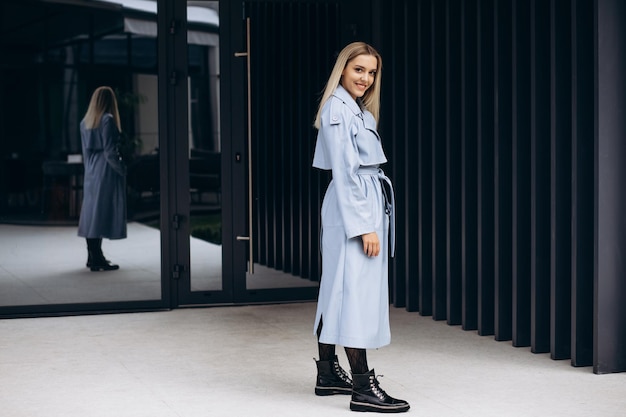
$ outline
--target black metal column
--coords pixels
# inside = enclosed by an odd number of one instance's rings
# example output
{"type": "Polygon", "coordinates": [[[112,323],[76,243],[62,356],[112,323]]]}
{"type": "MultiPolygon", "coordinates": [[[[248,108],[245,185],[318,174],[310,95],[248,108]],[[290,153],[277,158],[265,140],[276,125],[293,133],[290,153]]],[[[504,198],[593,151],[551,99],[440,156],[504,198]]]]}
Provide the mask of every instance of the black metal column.
{"type": "Polygon", "coordinates": [[[595,218],[596,222],[594,267],[595,293],[594,332],[594,373],[602,373],[626,371],[626,278],[626,266],[623,255],[626,251],[626,189],[623,182],[626,177],[626,118],[626,47],[623,42],[626,37],[626,4],[621,0],[596,0],[596,91],[595,122],[596,126],[595,169],[596,190],[595,195],[595,218]]]}

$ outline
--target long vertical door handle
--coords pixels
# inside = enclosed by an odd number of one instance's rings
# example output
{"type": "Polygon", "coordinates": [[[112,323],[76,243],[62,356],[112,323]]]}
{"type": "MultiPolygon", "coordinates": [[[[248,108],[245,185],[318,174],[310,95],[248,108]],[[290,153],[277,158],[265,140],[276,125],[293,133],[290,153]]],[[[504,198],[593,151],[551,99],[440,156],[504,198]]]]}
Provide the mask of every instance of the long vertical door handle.
{"type": "Polygon", "coordinates": [[[253,210],[252,155],[252,113],[251,90],[251,74],[250,39],[250,17],[246,19],[246,51],[234,53],[236,57],[246,57],[247,69],[247,121],[248,161],[248,219],[249,225],[248,236],[237,236],[237,240],[247,240],[249,245],[249,262],[248,273],[254,274],[253,237],[253,210]]]}

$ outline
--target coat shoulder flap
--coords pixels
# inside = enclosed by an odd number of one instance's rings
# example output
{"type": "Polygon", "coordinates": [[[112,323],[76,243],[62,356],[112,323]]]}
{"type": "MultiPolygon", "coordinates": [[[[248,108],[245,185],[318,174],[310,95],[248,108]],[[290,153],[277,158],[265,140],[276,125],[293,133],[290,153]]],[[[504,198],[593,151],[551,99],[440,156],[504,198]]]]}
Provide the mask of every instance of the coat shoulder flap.
{"type": "Polygon", "coordinates": [[[331,125],[337,125],[343,122],[345,109],[345,104],[338,98],[332,95],[330,99],[329,112],[329,121],[331,125]]]}

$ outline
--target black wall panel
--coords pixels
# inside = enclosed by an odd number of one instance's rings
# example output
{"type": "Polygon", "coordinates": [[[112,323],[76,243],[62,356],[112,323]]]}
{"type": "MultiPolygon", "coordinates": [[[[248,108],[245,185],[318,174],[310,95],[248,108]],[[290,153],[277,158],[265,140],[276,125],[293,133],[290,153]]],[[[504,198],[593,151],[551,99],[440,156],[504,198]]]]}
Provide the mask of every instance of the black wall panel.
{"type": "Polygon", "coordinates": [[[622,361],[614,357],[624,343],[624,313],[607,287],[624,297],[624,285],[617,281],[615,252],[626,242],[623,216],[617,216],[623,198],[618,198],[617,179],[625,177],[617,160],[624,160],[624,124],[617,114],[624,107],[626,66],[623,47],[626,7],[616,0],[444,0],[407,0],[393,3],[378,2],[386,17],[378,35],[387,70],[383,88],[383,115],[391,113],[394,126],[382,125],[383,137],[392,137],[395,161],[394,180],[407,195],[401,197],[399,229],[404,229],[393,274],[404,273],[406,277],[393,277],[394,286],[406,282],[405,308],[502,340],[510,340],[513,346],[530,346],[533,353],[549,352],[554,359],[570,358],[574,366],[594,365],[595,373],[621,371],[622,361]],[[597,99],[599,116],[594,120],[594,94],[597,99]],[[612,26],[600,23],[610,15],[612,26]],[[603,356],[614,362],[610,366],[600,360],[603,356]],[[604,50],[597,47],[605,39],[604,50]]]}
{"type": "Polygon", "coordinates": [[[462,72],[458,70],[461,66],[462,58],[462,27],[461,0],[450,0],[446,5],[445,15],[446,21],[446,94],[445,98],[446,112],[445,128],[446,132],[446,223],[446,284],[447,288],[446,301],[446,313],[447,323],[451,325],[462,324],[463,311],[462,294],[462,197],[461,193],[463,177],[462,158],[461,112],[463,107],[461,93],[462,72]]]}
{"type": "Polygon", "coordinates": [[[330,178],[329,174],[312,168],[311,164],[315,143],[316,132],[312,125],[320,95],[332,67],[335,54],[341,49],[340,34],[342,25],[339,21],[339,4],[335,1],[250,1],[245,4],[245,13],[251,20],[251,50],[252,68],[251,79],[253,107],[256,111],[252,116],[253,146],[253,173],[255,241],[255,261],[269,267],[313,280],[318,280],[320,275],[319,240],[321,202],[330,178]],[[325,31],[316,31],[320,21],[324,22],[325,31]],[[284,51],[290,51],[286,60],[284,51]],[[301,46],[312,45],[310,49],[301,46]]]}
{"type": "Polygon", "coordinates": [[[512,4],[508,2],[496,2],[495,6],[494,43],[495,56],[494,61],[494,163],[494,245],[495,319],[494,328],[496,340],[512,340],[512,334],[512,185],[512,163],[513,159],[512,150],[512,43],[512,4]]]}
{"type": "MultiPolygon", "coordinates": [[[[397,251],[390,270],[391,302],[396,306],[511,343],[559,359],[570,358],[574,366],[594,365],[595,373],[623,371],[625,313],[617,299],[626,296],[618,256],[626,237],[620,191],[626,132],[619,113],[624,108],[626,64],[621,39],[625,38],[626,7],[617,0],[438,0],[370,1],[371,8],[351,14],[355,1],[341,1],[338,13],[323,13],[332,3],[311,1],[306,16],[291,9],[288,1],[274,1],[256,11],[268,19],[276,16],[287,24],[255,33],[258,44],[274,45],[266,58],[266,73],[285,81],[304,67],[321,87],[333,61],[311,62],[305,53],[291,54],[296,66],[274,67],[284,50],[299,51],[298,30],[318,19],[340,16],[335,34],[322,34],[312,56],[321,56],[340,40],[340,45],[359,39],[373,42],[383,55],[383,89],[380,131],[390,162],[386,168],[395,185],[397,213],[397,251]]],[[[262,157],[287,167],[294,176],[277,180],[271,173],[259,172],[258,234],[264,238],[258,248],[259,262],[314,279],[319,273],[317,232],[319,228],[318,207],[328,179],[309,170],[313,142],[295,141],[291,138],[313,136],[307,129],[315,106],[288,117],[294,109],[284,105],[295,92],[299,98],[309,87],[294,91],[284,86],[266,85],[258,98],[285,98],[274,107],[284,114],[279,125],[256,126],[280,153],[257,149],[262,157]]]]}
{"type": "Polygon", "coordinates": [[[433,291],[433,319],[438,320],[445,320],[447,312],[446,303],[447,299],[446,234],[446,147],[446,87],[447,83],[446,76],[446,10],[446,2],[432,1],[430,8],[430,23],[431,54],[430,59],[432,79],[430,85],[430,113],[432,121],[431,138],[431,188],[432,220],[431,224],[433,291]]]}
{"type": "Polygon", "coordinates": [[[477,58],[478,44],[477,16],[478,10],[476,2],[467,2],[463,1],[460,6],[462,37],[461,41],[462,51],[462,60],[460,68],[461,84],[461,159],[462,181],[461,185],[462,247],[462,325],[464,330],[476,330],[478,326],[478,252],[477,247],[478,235],[478,209],[477,200],[478,176],[477,161],[478,155],[477,148],[478,126],[477,120],[478,86],[477,58]]]}
{"type": "Polygon", "coordinates": [[[595,373],[621,372],[626,371],[626,304],[623,299],[626,294],[626,266],[623,261],[623,255],[626,250],[626,194],[624,190],[626,147],[626,124],[624,116],[626,112],[626,48],[623,43],[626,38],[626,3],[620,0],[598,0],[596,13],[597,19],[595,78],[596,83],[595,118],[595,177],[596,181],[595,204],[594,292],[595,296],[593,363],[595,373]]]}
{"type": "Polygon", "coordinates": [[[514,346],[530,346],[531,321],[530,308],[531,271],[530,267],[531,251],[531,216],[530,193],[531,187],[530,128],[530,3],[525,0],[514,0],[512,6],[512,52],[511,61],[512,113],[511,123],[512,141],[512,256],[512,342],[514,346]]]}
{"type": "Polygon", "coordinates": [[[495,264],[494,229],[494,109],[495,96],[494,87],[494,35],[495,15],[494,0],[485,0],[478,3],[477,25],[478,37],[477,66],[478,89],[477,99],[477,196],[478,208],[477,235],[478,239],[476,243],[478,250],[477,258],[478,270],[478,334],[483,335],[494,335],[494,268],[495,264]]]}
{"type": "Polygon", "coordinates": [[[550,334],[550,191],[550,44],[550,3],[540,0],[532,0],[531,5],[531,98],[531,130],[530,134],[531,150],[531,314],[531,348],[534,353],[549,352],[550,334]]]}
{"type": "Polygon", "coordinates": [[[594,83],[587,81],[594,78],[594,39],[587,34],[594,32],[594,9],[593,2],[581,0],[572,0],[572,76],[571,80],[572,90],[572,101],[571,105],[572,117],[572,216],[571,249],[572,307],[571,361],[574,366],[587,366],[593,363],[593,307],[594,300],[593,283],[594,259],[588,255],[593,252],[594,243],[594,201],[590,197],[594,191],[594,121],[589,115],[594,98],[594,83]]]}
{"type": "Polygon", "coordinates": [[[419,1],[417,10],[418,34],[416,41],[418,60],[416,69],[417,77],[418,122],[415,132],[418,143],[417,177],[419,182],[418,197],[418,239],[419,249],[418,255],[420,269],[417,278],[419,282],[420,289],[418,293],[419,301],[419,312],[423,315],[433,315],[433,251],[433,217],[432,186],[433,172],[432,149],[432,124],[433,120],[432,101],[433,68],[431,63],[432,59],[432,1],[419,1]]]}
{"type": "Polygon", "coordinates": [[[551,300],[551,329],[550,352],[554,359],[570,358],[571,310],[571,159],[571,41],[571,6],[569,0],[551,0],[551,98],[551,203],[551,300]]]}

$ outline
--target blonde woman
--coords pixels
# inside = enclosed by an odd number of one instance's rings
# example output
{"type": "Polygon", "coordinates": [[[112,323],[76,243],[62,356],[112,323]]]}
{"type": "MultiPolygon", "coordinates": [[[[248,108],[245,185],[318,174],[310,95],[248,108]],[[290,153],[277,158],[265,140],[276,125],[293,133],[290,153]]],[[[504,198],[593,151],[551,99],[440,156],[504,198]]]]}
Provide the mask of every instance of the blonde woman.
{"type": "Polygon", "coordinates": [[[114,91],[109,87],[103,86],[96,89],[93,93],[86,113],[80,125],[84,171],[84,191],[78,229],[78,236],[86,238],[88,253],[87,267],[92,271],[107,271],[119,269],[118,265],[113,264],[105,258],[101,246],[103,238],[114,239],[126,239],[126,168],[118,153],[118,146],[121,130],[117,101],[114,91]]]}
{"type": "Polygon", "coordinates": [[[379,112],[382,60],[380,54],[368,44],[358,42],[347,45],[339,54],[326,86],[314,123],[318,133],[313,162],[313,167],[332,171],[332,180],[325,194],[322,206],[322,274],[314,330],[317,336],[320,359],[317,363],[317,378],[315,391],[316,395],[351,394],[350,410],[392,413],[408,411],[409,405],[406,401],[393,398],[381,389],[373,369],[368,368],[366,349],[374,349],[390,344],[388,281],[388,261],[394,250],[393,194],[390,181],[378,166],[387,162],[377,130],[379,112]],[[352,380],[340,366],[335,351],[336,344],[344,347],[352,373],[352,380]],[[390,224],[392,237],[389,243],[390,224]]]}

